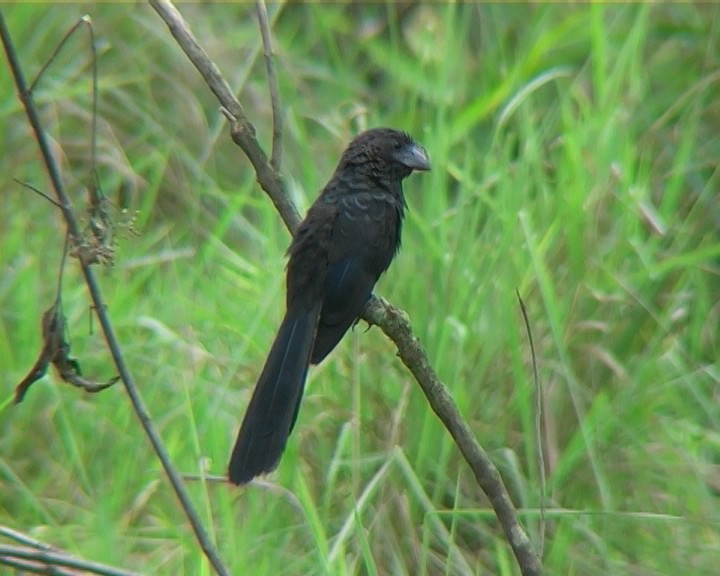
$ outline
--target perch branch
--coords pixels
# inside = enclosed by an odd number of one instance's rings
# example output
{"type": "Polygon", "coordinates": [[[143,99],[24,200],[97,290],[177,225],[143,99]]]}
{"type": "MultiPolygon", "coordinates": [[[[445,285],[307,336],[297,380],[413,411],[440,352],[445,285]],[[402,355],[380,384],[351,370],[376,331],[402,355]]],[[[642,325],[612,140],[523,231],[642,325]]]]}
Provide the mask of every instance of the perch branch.
{"type": "MultiPolygon", "coordinates": [[[[525,530],[519,522],[513,505],[498,471],[465,422],[446,387],[434,371],[420,342],[413,334],[407,315],[383,300],[372,297],[365,307],[361,317],[369,323],[377,325],[397,346],[400,358],[410,370],[422,388],[431,406],[450,433],[473,472],[478,483],[490,500],[523,574],[527,576],[539,576],[542,572],[541,563],[525,530]]],[[[186,22],[169,0],[148,0],[164,21],[182,49],[190,59],[220,102],[223,112],[230,121],[232,138],[246,154],[255,168],[258,182],[270,197],[289,229],[293,232],[300,220],[297,210],[289,198],[279,174],[273,169],[255,137],[255,130],[238,101],[215,65],[199,45],[186,22]]]]}

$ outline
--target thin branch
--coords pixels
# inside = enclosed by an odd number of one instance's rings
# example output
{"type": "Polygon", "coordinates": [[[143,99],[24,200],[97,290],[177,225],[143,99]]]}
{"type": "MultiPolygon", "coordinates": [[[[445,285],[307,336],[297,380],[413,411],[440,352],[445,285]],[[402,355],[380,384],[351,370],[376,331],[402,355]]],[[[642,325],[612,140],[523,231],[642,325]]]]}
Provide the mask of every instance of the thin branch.
{"type": "MultiPolygon", "coordinates": [[[[135,411],[165,471],[204,552],[218,574],[229,575],[205,530],[178,473],[174,469],[160,436],[153,426],[151,419],[121,351],[120,346],[109,318],[99,286],[91,266],[82,257],[79,261],[97,315],[118,372],[123,381],[135,411]]],[[[67,224],[68,232],[73,239],[80,238],[81,233],[68,196],[64,189],[57,164],[51,150],[47,135],[42,127],[32,96],[28,89],[18,58],[3,16],[0,11],[0,34],[6,55],[13,74],[18,92],[35,135],[56,196],[67,224]]]]}
{"type": "Polygon", "coordinates": [[[67,31],[51,55],[35,76],[28,89],[28,93],[33,93],[36,87],[46,70],[50,67],[66,44],[80,26],[87,22],[82,17],[67,31]]]}
{"type": "Polygon", "coordinates": [[[18,559],[7,556],[0,556],[0,565],[8,566],[9,568],[14,569],[15,573],[23,575],[27,573],[42,574],[50,574],[53,576],[77,576],[77,572],[73,572],[54,566],[42,565],[40,566],[35,562],[31,560],[18,559]]]}
{"type": "MultiPolygon", "coordinates": [[[[87,183],[89,220],[88,225],[90,233],[85,239],[75,238],[72,256],[82,258],[89,258],[89,263],[106,262],[112,262],[113,256],[112,240],[114,227],[107,210],[108,202],[101,189],[97,168],[97,128],[98,106],[98,76],[97,53],[94,30],[92,20],[89,15],[83,15],[64,36],[49,58],[39,71],[29,88],[29,93],[33,94],[44,74],[56,59],[71,37],[84,25],[88,33],[91,55],[91,68],[92,72],[91,95],[92,106],[89,138],[90,154],[90,169],[87,183]]],[[[33,188],[36,192],[48,198],[45,194],[33,188]]]]}
{"type": "Polygon", "coordinates": [[[3,545],[0,546],[0,563],[20,570],[39,574],[68,575],[78,575],[77,570],[81,570],[83,574],[90,573],[112,576],[136,576],[135,572],[129,572],[110,566],[77,558],[51,545],[5,526],[0,526],[0,535],[24,545],[20,547],[3,545]],[[64,570],[60,567],[72,568],[70,570],[64,570]]]}
{"type": "Polygon", "coordinates": [[[0,565],[6,565],[22,571],[38,574],[45,574],[75,576],[82,574],[95,574],[105,576],[140,576],[135,572],[125,571],[112,566],[89,561],[72,556],[60,551],[54,551],[47,549],[35,547],[24,547],[0,545],[0,565]]]}
{"type": "Polygon", "coordinates": [[[70,245],[70,238],[68,233],[66,231],[63,252],[59,269],[58,274],[56,294],[56,299],[55,301],[56,305],[62,308],[62,284],[64,275],[64,271],[67,260],[67,257],[70,245]]]}
{"type": "Polygon", "coordinates": [[[79,20],[86,24],[89,33],[92,58],[92,103],[90,144],[91,142],[90,179],[87,186],[89,201],[89,210],[90,220],[89,225],[95,238],[103,245],[107,242],[108,229],[113,228],[106,210],[106,198],[100,187],[100,181],[97,170],[97,128],[98,106],[98,78],[97,51],[94,30],[90,15],[85,15],[79,20]]]}
{"type": "MultiPolygon", "coordinates": [[[[92,103],[91,140],[91,167],[94,181],[89,187],[96,195],[99,190],[99,179],[97,173],[97,125],[98,103],[98,82],[97,51],[95,41],[94,30],[92,25],[92,21],[89,15],[85,15],[80,19],[87,23],[90,37],[90,41],[93,63],[92,103]]],[[[97,198],[94,199],[97,203],[97,198]]]]}
{"type": "MultiPolygon", "coordinates": [[[[435,373],[419,340],[414,336],[406,313],[373,296],[363,310],[362,318],[371,324],[378,325],[397,346],[399,355],[421,386],[432,408],[449,431],[472,470],[478,483],[490,500],[524,576],[539,576],[542,572],[542,566],[529,538],[517,518],[516,512],[498,471],[475,438],[473,432],[464,421],[447,388],[435,373]]],[[[175,7],[168,0],[148,0],[165,22],[180,46],[195,66],[221,104],[221,110],[231,122],[231,136],[245,153],[255,168],[258,182],[270,197],[288,228],[293,232],[300,220],[297,210],[288,195],[279,175],[268,162],[255,137],[255,130],[215,64],[209,58],[199,45],[187,24],[175,7]]]]}
{"type": "Polygon", "coordinates": [[[31,190],[39,195],[57,207],[62,208],[60,204],[40,189],[29,183],[25,182],[13,177],[13,180],[17,183],[31,190]]]}
{"type": "Polygon", "coordinates": [[[88,31],[90,42],[90,46],[92,57],[92,69],[93,73],[92,82],[92,110],[90,131],[91,149],[91,168],[95,186],[91,185],[88,187],[95,192],[98,188],[98,179],[96,171],[97,145],[97,113],[98,91],[97,52],[91,16],[87,15],[83,15],[68,31],[61,40],[49,58],[41,68],[32,82],[28,90],[30,94],[33,94],[41,78],[46,71],[53,63],[68,41],[81,26],[85,25],[88,31]]]}
{"type": "Polygon", "coordinates": [[[271,159],[271,164],[275,171],[281,173],[282,150],[283,117],[278,82],[274,67],[272,41],[268,20],[268,14],[264,0],[256,0],[256,9],[261,33],[271,101],[273,120],[273,133],[271,159]]]}
{"type": "Polygon", "coordinates": [[[521,297],[518,289],[516,289],[516,293],[520,306],[529,342],[532,362],[535,402],[535,417],[534,428],[536,443],[536,449],[538,453],[538,462],[540,485],[540,516],[539,541],[538,547],[541,559],[544,554],[544,546],[546,522],[545,509],[546,482],[544,452],[541,431],[541,420],[543,413],[543,397],[538,374],[534,342],[527,312],[524,302],[521,297]]]}
{"type": "Polygon", "coordinates": [[[23,533],[5,526],[0,526],[0,535],[25,545],[39,550],[52,551],[58,552],[60,550],[53,546],[35,539],[23,533]]]}

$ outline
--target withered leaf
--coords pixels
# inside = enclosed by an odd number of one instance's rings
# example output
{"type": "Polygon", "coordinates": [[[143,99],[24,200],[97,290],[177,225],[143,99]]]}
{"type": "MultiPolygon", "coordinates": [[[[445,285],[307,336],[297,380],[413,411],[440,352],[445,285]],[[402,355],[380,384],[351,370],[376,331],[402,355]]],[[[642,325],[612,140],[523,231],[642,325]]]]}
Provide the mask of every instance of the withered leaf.
{"type": "Polygon", "coordinates": [[[45,375],[49,364],[54,361],[60,352],[63,340],[64,319],[59,312],[59,300],[56,300],[54,304],[47,310],[43,313],[42,322],[43,346],[40,355],[32,369],[16,388],[15,397],[15,404],[21,402],[30,386],[45,375]]]}
{"type": "Polygon", "coordinates": [[[63,380],[88,392],[92,393],[101,391],[115,384],[121,378],[115,377],[104,383],[97,383],[82,377],[80,366],[76,358],[70,357],[70,345],[65,336],[65,318],[60,309],[60,300],[58,299],[49,309],[44,312],[42,322],[43,346],[40,355],[32,369],[16,388],[15,397],[15,404],[21,402],[30,386],[45,375],[50,363],[54,365],[63,380]]]}

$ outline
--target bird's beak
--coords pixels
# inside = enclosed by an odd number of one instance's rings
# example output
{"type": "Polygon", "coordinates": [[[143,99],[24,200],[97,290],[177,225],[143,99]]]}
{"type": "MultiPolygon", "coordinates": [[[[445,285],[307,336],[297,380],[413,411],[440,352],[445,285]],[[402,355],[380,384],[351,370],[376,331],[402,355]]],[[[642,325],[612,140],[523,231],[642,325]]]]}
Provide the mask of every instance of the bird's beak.
{"type": "Polygon", "coordinates": [[[398,152],[396,159],[405,166],[414,170],[427,171],[431,170],[430,160],[427,153],[422,146],[416,144],[412,144],[405,147],[398,152]]]}

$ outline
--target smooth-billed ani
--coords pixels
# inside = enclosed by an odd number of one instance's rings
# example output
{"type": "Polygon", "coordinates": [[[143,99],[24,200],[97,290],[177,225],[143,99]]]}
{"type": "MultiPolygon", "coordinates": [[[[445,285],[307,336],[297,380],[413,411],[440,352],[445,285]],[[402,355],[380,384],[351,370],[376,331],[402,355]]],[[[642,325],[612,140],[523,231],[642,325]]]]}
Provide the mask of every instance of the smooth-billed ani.
{"type": "Polygon", "coordinates": [[[430,163],[426,151],[406,133],[386,128],[376,128],[362,133],[353,140],[344,152],[332,177],[310,209],[297,231],[288,250],[286,312],[255,388],[233,450],[229,466],[229,479],[236,484],[245,484],[256,476],[273,470],[278,464],[297,417],[309,364],[317,364],[333,349],[351,325],[357,320],[379,277],[389,266],[400,245],[402,223],[406,206],[401,181],[414,170],[430,170],[430,163]]]}

